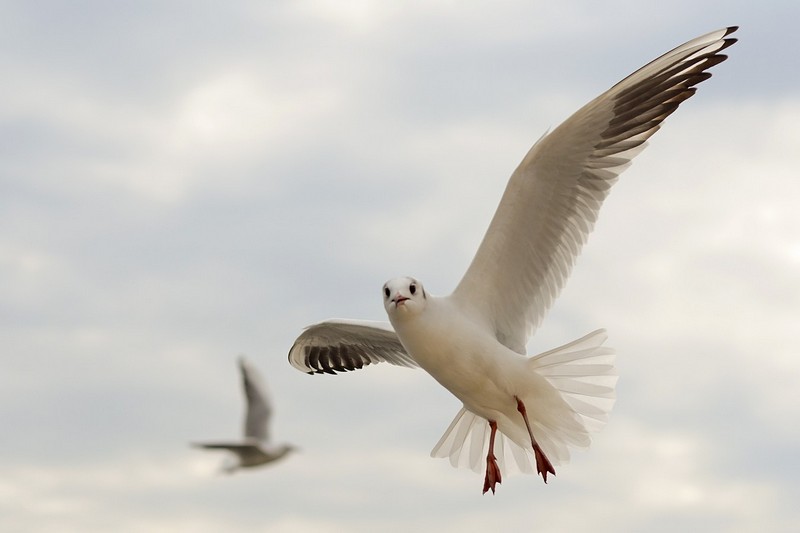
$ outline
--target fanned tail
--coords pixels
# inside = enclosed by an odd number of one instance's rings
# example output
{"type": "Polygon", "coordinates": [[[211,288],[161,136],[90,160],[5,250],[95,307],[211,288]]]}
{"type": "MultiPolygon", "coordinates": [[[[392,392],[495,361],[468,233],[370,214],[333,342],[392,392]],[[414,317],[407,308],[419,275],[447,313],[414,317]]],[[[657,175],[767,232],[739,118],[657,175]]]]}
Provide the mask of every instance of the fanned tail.
{"type": "MultiPolygon", "coordinates": [[[[605,330],[600,329],[565,345],[530,358],[528,364],[530,369],[546,379],[555,390],[558,402],[549,409],[529,409],[530,422],[537,440],[550,460],[556,465],[569,460],[569,447],[586,448],[590,443],[590,434],[598,431],[604,427],[615,401],[615,387],[618,377],[613,365],[615,356],[612,349],[602,346],[607,337],[605,330]]],[[[453,467],[468,467],[480,473],[488,449],[489,427],[487,421],[462,407],[431,452],[431,457],[448,458],[453,467]]],[[[495,453],[500,470],[505,472],[505,458],[510,455],[516,468],[523,473],[534,474],[532,449],[520,446],[499,431],[496,436],[495,453]]],[[[534,398],[527,402],[524,396],[522,400],[531,406],[536,405],[534,398]]]]}
{"type": "MultiPolygon", "coordinates": [[[[488,450],[489,434],[490,430],[487,421],[462,407],[431,452],[431,457],[438,458],[448,458],[453,467],[467,467],[480,474],[488,450]]],[[[497,432],[495,443],[495,453],[497,462],[502,472],[507,472],[505,465],[505,457],[511,455],[513,462],[519,471],[529,474],[535,473],[531,461],[534,453],[519,446],[501,432],[497,432]]]]}
{"type": "Polygon", "coordinates": [[[530,359],[530,367],[543,376],[559,391],[564,399],[578,416],[579,420],[588,432],[598,432],[604,427],[615,402],[615,388],[618,376],[614,367],[615,354],[613,349],[602,346],[607,338],[605,329],[599,329],[579,339],[560,347],[538,355],[530,359]]]}

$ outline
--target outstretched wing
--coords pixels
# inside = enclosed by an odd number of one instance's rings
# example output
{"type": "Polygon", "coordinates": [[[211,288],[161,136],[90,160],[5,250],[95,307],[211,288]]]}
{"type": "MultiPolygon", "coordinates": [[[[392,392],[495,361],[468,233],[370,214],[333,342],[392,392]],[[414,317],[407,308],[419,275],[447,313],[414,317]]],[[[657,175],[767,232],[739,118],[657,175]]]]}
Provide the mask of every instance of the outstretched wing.
{"type": "Polygon", "coordinates": [[[523,355],[528,339],[563,286],[577,256],[595,222],[601,205],[618,176],[644,147],[646,140],[658,130],[663,120],[695,93],[695,86],[712,75],[706,70],[727,59],[721,52],[737,40],[726,37],[737,29],[730,27],[699,37],[670,51],[629,76],[583,107],[533,146],[511,177],[499,206],[475,257],[453,295],[462,305],[470,307],[492,327],[499,341],[523,355]]]}
{"type": "Polygon", "coordinates": [[[242,376],[243,387],[246,399],[246,412],[244,426],[244,437],[261,441],[267,441],[269,437],[269,423],[272,413],[272,409],[268,399],[264,383],[254,366],[247,361],[244,357],[240,357],[239,364],[242,376]]]}
{"type": "Polygon", "coordinates": [[[205,443],[192,443],[191,445],[198,448],[211,449],[222,449],[231,451],[237,453],[243,453],[252,450],[258,449],[258,443],[254,442],[250,443],[246,442],[207,442],[205,443]]]}
{"type": "Polygon", "coordinates": [[[401,366],[414,367],[418,365],[407,353],[390,324],[383,322],[363,321],[332,319],[307,327],[297,339],[290,350],[288,358],[290,363],[299,370],[310,374],[317,373],[326,373],[333,374],[358,369],[370,364],[385,362],[401,366]]]}

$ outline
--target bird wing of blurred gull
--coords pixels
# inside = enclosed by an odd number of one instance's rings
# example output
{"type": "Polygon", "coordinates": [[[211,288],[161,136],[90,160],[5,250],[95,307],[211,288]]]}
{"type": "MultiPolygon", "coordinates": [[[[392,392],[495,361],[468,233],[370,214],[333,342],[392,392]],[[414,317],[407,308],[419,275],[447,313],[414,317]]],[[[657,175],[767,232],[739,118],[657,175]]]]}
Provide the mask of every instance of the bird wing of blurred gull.
{"type": "Polygon", "coordinates": [[[259,466],[272,462],[283,457],[295,448],[286,444],[275,446],[269,445],[269,425],[272,412],[272,408],[268,398],[264,381],[254,366],[242,356],[238,361],[246,404],[243,437],[240,441],[225,441],[194,443],[193,446],[208,449],[225,449],[236,455],[236,462],[225,466],[224,470],[230,473],[239,468],[259,466]]]}
{"type": "Polygon", "coordinates": [[[271,406],[268,400],[265,384],[256,370],[245,358],[241,357],[239,362],[242,378],[242,382],[246,400],[246,411],[244,427],[244,437],[265,442],[269,440],[269,424],[272,412],[271,406]]]}

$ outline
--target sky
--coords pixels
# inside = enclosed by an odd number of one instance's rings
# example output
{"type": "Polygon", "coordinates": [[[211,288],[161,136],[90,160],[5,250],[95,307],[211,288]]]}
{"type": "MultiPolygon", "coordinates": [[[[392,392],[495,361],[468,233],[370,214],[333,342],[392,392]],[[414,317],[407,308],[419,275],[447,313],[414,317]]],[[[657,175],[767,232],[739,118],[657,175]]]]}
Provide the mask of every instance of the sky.
{"type": "Polygon", "coordinates": [[[259,2],[26,2],[0,1],[0,428],[0,530],[7,532],[212,532],[531,531],[548,532],[797,531],[800,527],[800,362],[796,329],[800,315],[800,73],[795,29],[800,7],[795,1],[622,2],[506,2],[307,0],[259,2]],[[604,326],[618,355],[618,398],[608,426],[546,485],[532,475],[505,476],[495,495],[481,495],[483,476],[428,456],[461,404],[423,371],[382,365],[338,376],[307,376],[289,367],[286,353],[304,326],[332,317],[386,320],[379,291],[386,279],[413,274],[434,294],[449,294],[469,264],[511,173],[533,142],[598,94],[658,55],[698,35],[732,24],[741,25],[728,59],[671,118],[613,188],[570,280],[527,348],[534,355],[604,326]],[[243,353],[262,371],[274,402],[273,439],[301,448],[280,464],[229,476],[219,473],[224,455],[190,448],[191,441],[238,437],[244,409],[235,359],[243,353]]]}

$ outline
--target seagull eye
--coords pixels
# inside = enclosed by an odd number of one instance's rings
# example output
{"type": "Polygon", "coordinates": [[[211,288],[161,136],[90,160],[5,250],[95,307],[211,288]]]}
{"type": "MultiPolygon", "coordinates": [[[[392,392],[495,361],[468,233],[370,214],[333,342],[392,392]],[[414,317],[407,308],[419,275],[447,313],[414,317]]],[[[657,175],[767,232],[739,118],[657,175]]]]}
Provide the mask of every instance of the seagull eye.
{"type": "Polygon", "coordinates": [[[387,299],[390,295],[390,291],[388,287],[384,287],[384,294],[387,299]]]}
{"type": "Polygon", "coordinates": [[[416,292],[416,286],[415,284],[411,284],[409,287],[409,290],[412,295],[414,295],[416,292]]]}

